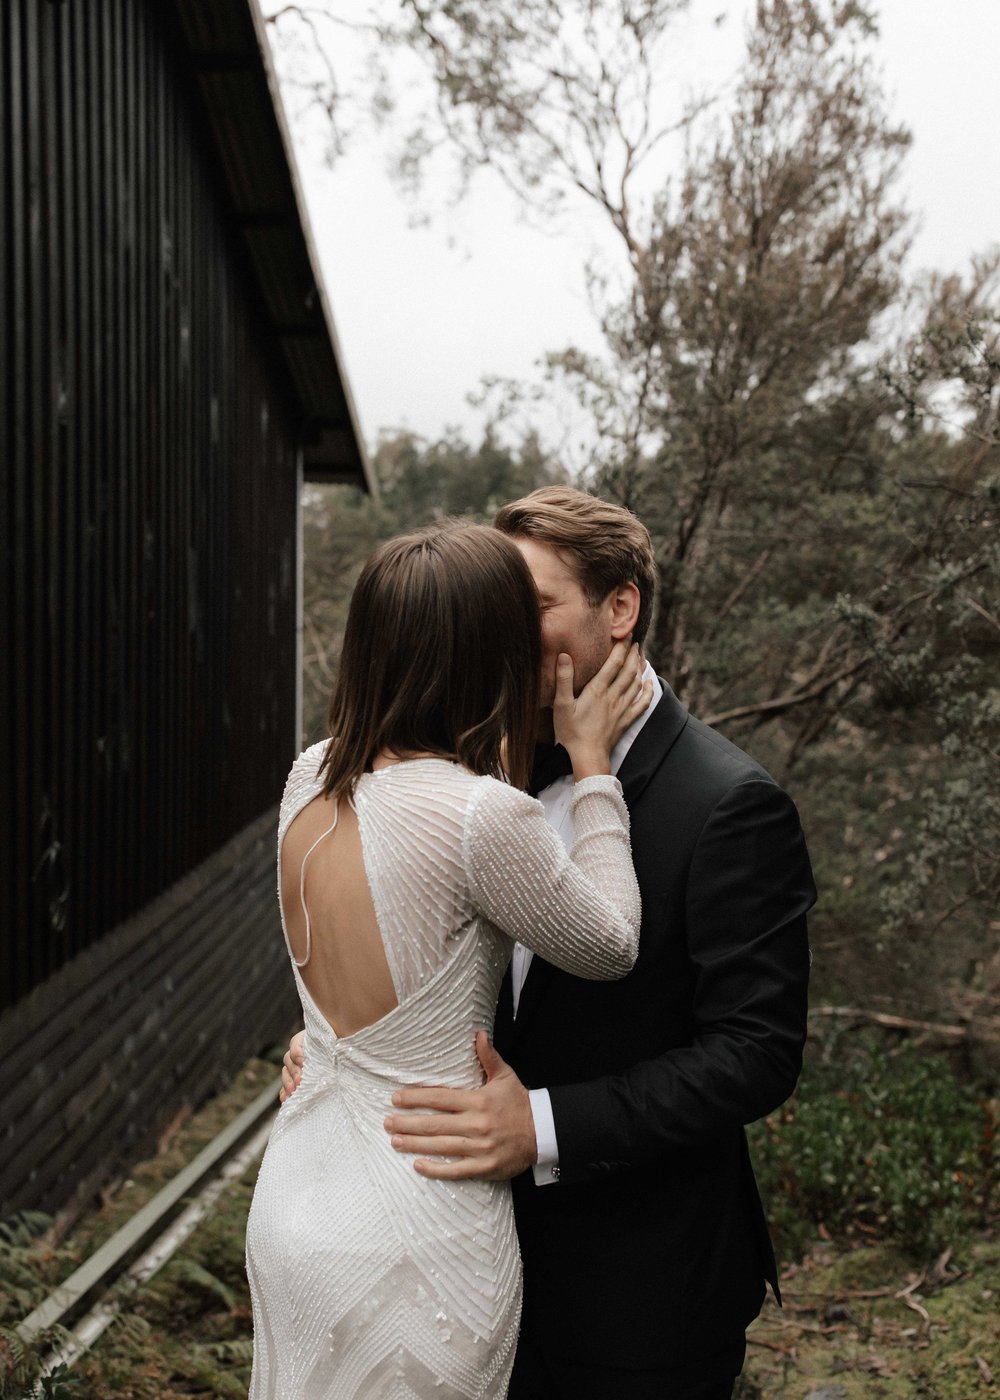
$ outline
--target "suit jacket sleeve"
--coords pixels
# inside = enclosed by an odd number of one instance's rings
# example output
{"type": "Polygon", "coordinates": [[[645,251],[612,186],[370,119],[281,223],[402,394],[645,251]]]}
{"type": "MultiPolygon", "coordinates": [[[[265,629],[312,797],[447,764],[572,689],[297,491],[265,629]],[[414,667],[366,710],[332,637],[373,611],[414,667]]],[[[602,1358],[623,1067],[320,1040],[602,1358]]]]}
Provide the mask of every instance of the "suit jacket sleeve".
{"type": "Polygon", "coordinates": [[[793,1092],[805,1039],[809,958],[805,916],[816,895],[797,811],[788,796],[769,779],[754,777],[733,786],[714,807],[697,838],[687,878],[685,905],[687,952],[694,977],[690,1032],[685,1043],[619,1073],[576,1084],[550,1087],[562,1182],[605,1178],[610,1171],[648,1165],[685,1149],[699,1148],[772,1110],[793,1092]]]}

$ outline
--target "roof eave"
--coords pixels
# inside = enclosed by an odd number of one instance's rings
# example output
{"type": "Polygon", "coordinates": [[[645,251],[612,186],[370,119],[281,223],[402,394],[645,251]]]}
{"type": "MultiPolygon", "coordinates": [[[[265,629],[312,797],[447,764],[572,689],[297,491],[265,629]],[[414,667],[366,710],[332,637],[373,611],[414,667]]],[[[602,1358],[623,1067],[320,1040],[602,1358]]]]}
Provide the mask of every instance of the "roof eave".
{"type": "Polygon", "coordinates": [[[262,14],[256,0],[173,0],[181,33],[204,104],[208,129],[218,156],[234,216],[248,254],[248,261],[294,396],[307,481],[349,481],[372,493],[377,491],[320,266],[262,14]]]}

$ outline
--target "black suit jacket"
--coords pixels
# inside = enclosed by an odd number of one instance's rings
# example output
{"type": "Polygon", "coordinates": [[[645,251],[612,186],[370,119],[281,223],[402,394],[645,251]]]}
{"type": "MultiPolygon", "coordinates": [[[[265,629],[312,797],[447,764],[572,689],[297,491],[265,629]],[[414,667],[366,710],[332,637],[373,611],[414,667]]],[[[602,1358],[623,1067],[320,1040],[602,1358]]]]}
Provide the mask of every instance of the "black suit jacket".
{"type": "Polygon", "coordinates": [[[733,1340],[759,1311],[768,1278],[777,1287],[775,1263],[742,1129],[786,1100],[796,1083],[805,1036],[808,953],[805,916],[816,895],[800,824],[793,803],[762,768],[723,737],[690,716],[667,688],[636,739],[619,773],[631,817],[631,841],[643,906],[640,951],[634,971],[617,983],[573,978],[535,955],[513,1020],[509,971],[498,1008],[494,1043],[527,1085],[549,1089],[559,1149],[560,1181],[540,1188],[529,1171],[514,1182],[514,1201],[524,1263],[525,1297],[522,1331],[558,1353],[625,1367],[673,1366],[733,1340]]]}

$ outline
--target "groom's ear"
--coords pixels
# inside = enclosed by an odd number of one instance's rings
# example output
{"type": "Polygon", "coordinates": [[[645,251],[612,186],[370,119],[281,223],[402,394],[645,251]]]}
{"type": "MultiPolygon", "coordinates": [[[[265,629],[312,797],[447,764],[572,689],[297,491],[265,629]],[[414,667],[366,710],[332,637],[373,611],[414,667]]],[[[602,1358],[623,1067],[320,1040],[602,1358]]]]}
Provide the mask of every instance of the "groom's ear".
{"type": "Polygon", "coordinates": [[[610,607],[612,620],[611,635],[616,642],[627,638],[634,630],[639,615],[641,598],[638,587],[632,582],[619,585],[608,596],[606,602],[610,607]]]}

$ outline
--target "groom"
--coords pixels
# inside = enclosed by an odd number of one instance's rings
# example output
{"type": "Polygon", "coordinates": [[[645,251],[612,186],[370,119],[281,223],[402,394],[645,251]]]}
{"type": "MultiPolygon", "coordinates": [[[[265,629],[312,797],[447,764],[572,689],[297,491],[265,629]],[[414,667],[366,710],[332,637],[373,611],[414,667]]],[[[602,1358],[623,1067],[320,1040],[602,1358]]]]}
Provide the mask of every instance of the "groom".
{"type": "MultiPolygon", "coordinates": [[[[746,1328],[778,1277],[742,1127],[783,1103],[795,1086],[805,1037],[808,954],[805,915],[816,897],[799,821],[792,802],[757,763],[687,713],[667,687],[656,681],[650,707],[621,739],[611,758],[630,812],[633,855],[642,895],[643,916],[638,963],[625,980],[605,983],[577,979],[518,947],[501,992],[493,1039],[477,1039],[488,1082],[479,1091],[415,1088],[397,1094],[386,1127],[397,1150],[417,1155],[426,1176],[511,1178],[524,1268],[524,1312],[509,1400],[727,1400],[743,1362],[746,1328]]],[[[631,634],[641,647],[650,619],[656,570],[649,534],[631,513],[568,487],[546,487],[501,509],[494,523],[521,548],[538,587],[542,611],[544,704],[552,704],[555,660],[561,650],[573,656],[577,690],[597,672],[615,642],[631,634]]],[[[533,787],[566,846],[572,845],[566,751],[541,744],[533,787]]],[[[295,1042],[286,1059],[285,1089],[293,1088],[302,1058],[295,1042]]]]}

